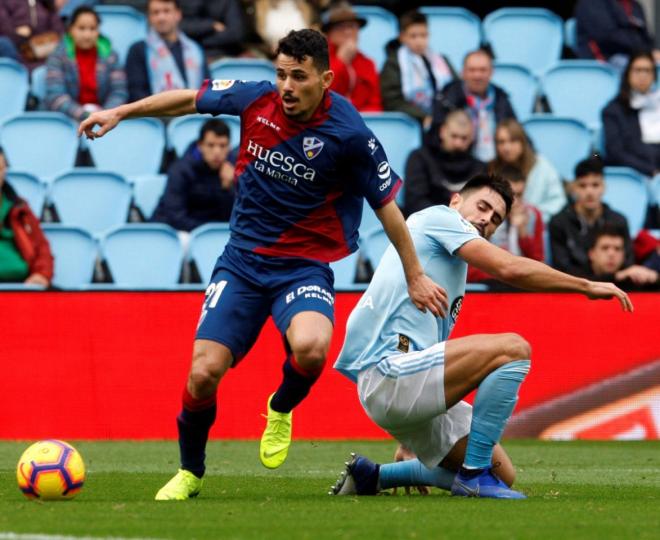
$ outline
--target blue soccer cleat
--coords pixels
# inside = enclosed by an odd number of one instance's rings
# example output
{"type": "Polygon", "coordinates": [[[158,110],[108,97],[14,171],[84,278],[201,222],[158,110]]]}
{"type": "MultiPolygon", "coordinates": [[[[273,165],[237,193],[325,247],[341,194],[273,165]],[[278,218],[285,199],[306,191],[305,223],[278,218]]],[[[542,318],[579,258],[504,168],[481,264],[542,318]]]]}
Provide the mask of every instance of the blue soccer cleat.
{"type": "Polygon", "coordinates": [[[346,468],[328,493],[331,495],[376,495],[380,490],[378,485],[379,475],[379,465],[362,456],[351,453],[351,460],[345,463],[346,468]]]}
{"type": "Polygon", "coordinates": [[[457,472],[451,487],[451,494],[455,496],[506,499],[527,499],[525,495],[512,489],[492,473],[492,468],[485,468],[479,475],[470,478],[463,476],[461,472],[457,472]]]}

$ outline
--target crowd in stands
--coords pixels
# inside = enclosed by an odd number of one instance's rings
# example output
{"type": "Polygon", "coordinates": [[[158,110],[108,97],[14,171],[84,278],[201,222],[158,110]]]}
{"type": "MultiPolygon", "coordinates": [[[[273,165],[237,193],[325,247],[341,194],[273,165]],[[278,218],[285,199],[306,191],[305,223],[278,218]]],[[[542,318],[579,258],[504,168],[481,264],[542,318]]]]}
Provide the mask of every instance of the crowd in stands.
{"type": "MultiPolygon", "coordinates": [[[[196,88],[211,76],[214,61],[229,57],[256,57],[272,59],[278,40],[291,30],[313,26],[326,34],[334,80],[330,89],[347,97],[361,113],[399,112],[418,123],[422,144],[407,156],[401,205],[406,216],[434,204],[446,204],[468,179],[484,170],[509,179],[516,197],[510,214],[491,241],[516,254],[549,262],[562,271],[586,277],[615,281],[629,288],[659,288],[660,259],[658,202],[650,187],[660,183],[660,91],[657,80],[660,57],[638,0],[578,0],[575,7],[576,39],[573,56],[611,66],[621,78],[618,92],[602,110],[602,131],[593,132],[595,155],[583,155],[571,178],[559,174],[557,163],[536,148],[522,118],[517,117],[509,89],[493,81],[498,61],[488,43],[467,53],[459,66],[433,47],[429,17],[418,10],[402,12],[398,18],[398,35],[383,38],[384,61],[381,66],[360,47],[360,35],[370,21],[354,4],[333,0],[218,0],[204,1],[152,0],[125,2],[143,12],[148,25],[144,37],[134,40],[122,59],[108,36],[102,34],[103,15],[98,0],[0,0],[0,56],[20,62],[29,70],[46,69],[44,99],[30,99],[28,108],[61,112],[78,123],[95,110],[109,108],[169,89],[196,88]],[[608,166],[631,167],[649,188],[649,208],[643,229],[632,234],[626,218],[604,202],[608,166]]],[[[182,156],[165,155],[163,170],[168,177],[153,215],[142,216],[187,234],[204,223],[229,221],[234,195],[230,129],[222,120],[208,120],[182,156]]],[[[0,280],[49,285],[53,276],[53,258],[37,217],[4,177],[8,162],[0,152],[0,280]]],[[[532,112],[553,114],[547,102],[538,95],[532,112]]],[[[470,268],[469,282],[490,282],[490,276],[470,268]]],[[[90,164],[82,151],[78,164],[90,164]]]]}

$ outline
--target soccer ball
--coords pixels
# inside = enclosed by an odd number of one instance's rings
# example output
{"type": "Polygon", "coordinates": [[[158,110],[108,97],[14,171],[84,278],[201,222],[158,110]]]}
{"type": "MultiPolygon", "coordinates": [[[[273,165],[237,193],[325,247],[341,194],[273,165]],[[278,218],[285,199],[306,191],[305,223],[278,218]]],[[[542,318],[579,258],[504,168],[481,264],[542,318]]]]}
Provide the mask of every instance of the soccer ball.
{"type": "Polygon", "coordinates": [[[85,468],[81,455],[74,447],[65,442],[57,440],[46,440],[35,443],[27,448],[20,458],[17,467],[17,479],[19,488],[25,496],[31,499],[36,498],[47,500],[71,499],[81,490],[85,477],[85,468]]]}

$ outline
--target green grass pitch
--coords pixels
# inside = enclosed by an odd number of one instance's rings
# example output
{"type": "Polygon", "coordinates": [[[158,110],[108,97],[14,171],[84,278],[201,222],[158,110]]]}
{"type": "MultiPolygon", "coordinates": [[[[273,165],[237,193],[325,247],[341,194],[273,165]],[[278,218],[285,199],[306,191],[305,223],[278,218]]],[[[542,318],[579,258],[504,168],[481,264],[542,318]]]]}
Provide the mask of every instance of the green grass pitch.
{"type": "Polygon", "coordinates": [[[176,471],[178,452],[174,442],[74,442],[86,461],[88,477],[83,491],[72,501],[46,503],[26,500],[16,486],[15,465],[27,443],[0,442],[0,539],[25,538],[10,533],[34,533],[64,536],[129,538],[242,539],[398,539],[483,538],[524,539],[621,538],[660,539],[660,442],[586,442],[554,443],[534,441],[507,441],[505,445],[518,468],[517,487],[529,495],[527,501],[500,501],[451,498],[438,489],[429,496],[332,497],[327,494],[350,451],[356,451],[380,461],[389,461],[393,452],[393,442],[328,442],[294,441],[288,460],[278,471],[265,470],[258,461],[258,441],[213,441],[208,447],[208,470],[202,494],[196,499],[182,503],[152,501],[156,490],[176,471]]]}

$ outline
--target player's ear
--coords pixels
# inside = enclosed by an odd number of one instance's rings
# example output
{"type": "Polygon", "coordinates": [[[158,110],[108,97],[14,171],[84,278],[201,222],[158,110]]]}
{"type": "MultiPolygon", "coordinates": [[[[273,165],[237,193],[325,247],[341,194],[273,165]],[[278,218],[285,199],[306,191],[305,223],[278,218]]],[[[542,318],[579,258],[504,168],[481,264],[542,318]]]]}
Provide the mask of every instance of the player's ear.
{"type": "Polygon", "coordinates": [[[451,198],[450,200],[449,207],[455,209],[459,207],[463,199],[461,195],[458,193],[454,193],[451,198]]]}
{"type": "Polygon", "coordinates": [[[331,86],[332,82],[334,79],[334,72],[331,70],[325,70],[321,75],[322,85],[324,90],[326,90],[331,86]]]}

